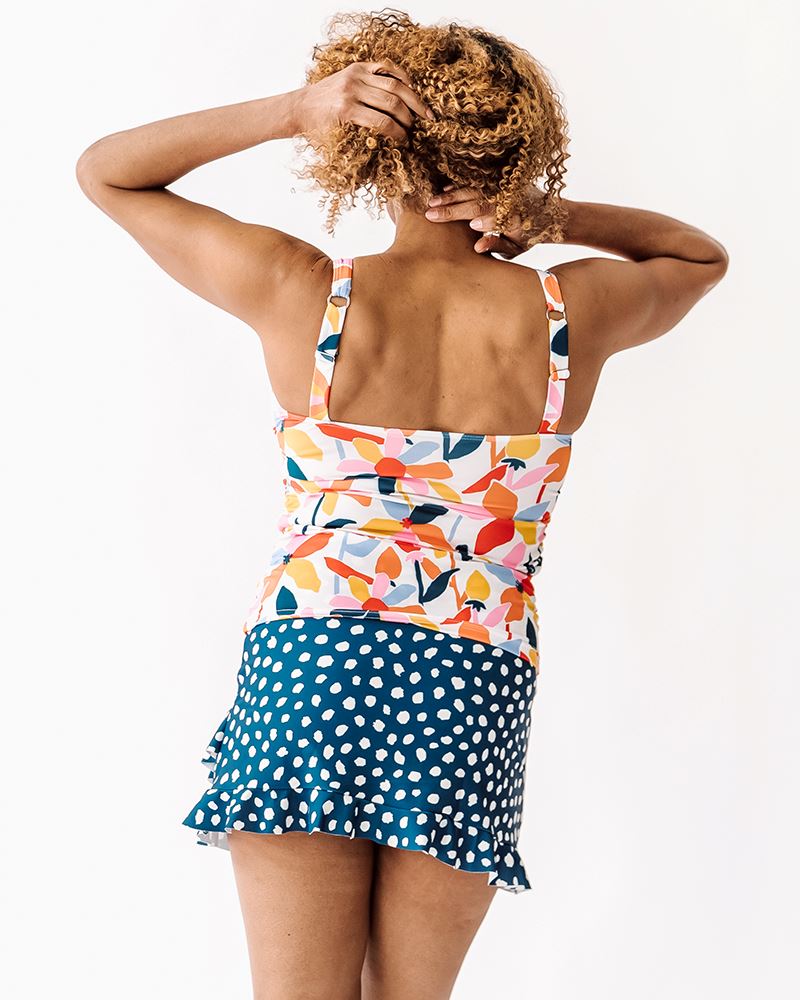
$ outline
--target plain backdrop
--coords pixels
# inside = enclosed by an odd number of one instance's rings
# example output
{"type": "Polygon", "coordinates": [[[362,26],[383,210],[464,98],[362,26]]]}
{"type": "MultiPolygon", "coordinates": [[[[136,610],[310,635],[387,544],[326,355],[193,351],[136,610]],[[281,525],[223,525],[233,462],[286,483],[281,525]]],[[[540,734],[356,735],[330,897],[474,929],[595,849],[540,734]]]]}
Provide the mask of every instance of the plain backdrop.
{"type": "MultiPolygon", "coordinates": [[[[538,584],[543,645],[520,845],[534,889],[517,897],[500,893],[469,954],[453,997],[549,1000],[744,1000],[797,996],[796,963],[788,960],[798,932],[797,716],[797,322],[788,305],[797,285],[796,145],[793,71],[796,7],[774,1],[460,3],[414,3],[408,10],[421,21],[460,18],[508,36],[531,50],[555,77],[572,124],[567,198],[655,209],[705,229],[728,248],[728,276],[669,335],[608,362],[588,420],[578,433],[538,584]]],[[[181,820],[206,787],[202,752],[235,695],[244,615],[263,566],[277,502],[277,451],[270,431],[266,378],[256,337],[247,327],[182,289],[83,196],[73,177],[83,148],[105,134],[159,118],[296,88],[334,4],[140,0],[134,7],[88,2],[18,5],[3,19],[2,407],[2,808],[0,990],[8,998],[248,998],[251,982],[229,853],[198,846],[181,820]]],[[[280,141],[210,165],[179,182],[175,190],[245,219],[283,227],[333,253],[363,255],[387,246],[392,225],[355,211],[329,239],[313,194],[292,175],[294,145],[280,141]]],[[[526,261],[544,267],[595,251],[540,245],[526,261]]]]}

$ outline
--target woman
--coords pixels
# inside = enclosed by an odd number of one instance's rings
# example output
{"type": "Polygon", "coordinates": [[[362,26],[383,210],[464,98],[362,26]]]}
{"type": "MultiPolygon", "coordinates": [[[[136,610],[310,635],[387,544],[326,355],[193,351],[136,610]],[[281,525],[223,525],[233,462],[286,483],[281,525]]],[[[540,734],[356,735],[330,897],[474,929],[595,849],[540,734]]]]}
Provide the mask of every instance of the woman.
{"type": "Polygon", "coordinates": [[[200,842],[229,849],[243,909],[256,997],[448,998],[463,958],[498,888],[517,893],[531,887],[517,849],[532,704],[539,664],[539,625],[532,579],[540,568],[543,538],[567,471],[574,433],[582,426],[606,358],[666,333],[725,275],[728,257],[719,242],[690,225],[654,212],[563,199],[567,136],[561,102],[545,70],[529,53],[487,32],[456,25],[421,26],[395,11],[339,19],[315,55],[306,85],[290,93],[180,116],[102,138],[80,157],[77,176],[88,197],[133,236],[161,267],[188,288],[246,322],[260,337],[275,405],[275,433],[284,458],[284,509],[274,550],[247,621],[237,696],[207,748],[210,786],[184,819],[200,842]],[[276,138],[303,137],[313,153],[306,171],[328,197],[328,228],[359,193],[392,216],[396,238],[382,254],[336,260],[287,232],[244,223],[170,192],[168,185],[204,163],[276,138]],[[574,243],[612,253],[533,271],[508,260],[544,241],[574,243]]]}

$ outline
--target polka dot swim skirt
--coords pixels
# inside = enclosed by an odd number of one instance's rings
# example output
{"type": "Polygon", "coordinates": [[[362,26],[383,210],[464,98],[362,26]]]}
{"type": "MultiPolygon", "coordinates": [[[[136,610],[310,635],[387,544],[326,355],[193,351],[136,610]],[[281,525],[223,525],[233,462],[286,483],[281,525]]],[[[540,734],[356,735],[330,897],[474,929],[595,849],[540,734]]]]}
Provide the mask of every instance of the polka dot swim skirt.
{"type": "Polygon", "coordinates": [[[405,623],[331,616],[270,621],[254,627],[246,636],[236,698],[208,746],[202,761],[209,769],[209,787],[182,822],[197,831],[197,843],[228,849],[227,832],[232,829],[271,834],[320,831],[428,853],[456,869],[487,873],[489,884],[515,893],[531,888],[516,848],[522,815],[525,768],[536,677],[529,662],[503,649],[405,623]]]}

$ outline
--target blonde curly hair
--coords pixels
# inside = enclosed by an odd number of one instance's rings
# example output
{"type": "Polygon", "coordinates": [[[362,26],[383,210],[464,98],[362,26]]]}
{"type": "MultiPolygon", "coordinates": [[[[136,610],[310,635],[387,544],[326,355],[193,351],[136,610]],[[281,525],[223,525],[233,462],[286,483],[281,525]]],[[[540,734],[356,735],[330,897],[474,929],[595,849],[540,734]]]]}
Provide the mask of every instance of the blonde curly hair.
{"type": "Polygon", "coordinates": [[[404,69],[423,102],[434,112],[434,120],[415,116],[405,145],[352,122],[337,126],[305,148],[311,157],[298,174],[324,189],[321,206],[327,205],[327,230],[332,234],[342,209],[353,207],[359,199],[379,214],[391,199],[420,208],[446,184],[477,189],[495,205],[496,228],[502,230],[511,217],[520,216],[528,247],[538,242],[563,242],[566,211],[560,196],[565,184],[568,136],[561,100],[545,68],[525,50],[488,31],[455,23],[421,26],[402,11],[388,10],[337,15],[329,22],[327,42],[316,46],[306,78],[310,85],[356,62],[390,60],[404,69]],[[541,196],[532,219],[526,192],[533,183],[540,186],[541,196]]]}

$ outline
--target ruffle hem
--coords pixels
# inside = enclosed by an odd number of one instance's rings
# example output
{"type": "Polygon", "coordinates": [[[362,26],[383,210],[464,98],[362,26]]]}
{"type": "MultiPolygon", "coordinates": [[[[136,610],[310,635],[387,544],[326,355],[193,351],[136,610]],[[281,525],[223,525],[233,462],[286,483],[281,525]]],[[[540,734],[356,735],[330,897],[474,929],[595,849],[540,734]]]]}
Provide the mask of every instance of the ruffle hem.
{"type": "Polygon", "coordinates": [[[389,846],[424,852],[458,870],[487,873],[488,884],[516,894],[531,889],[520,855],[514,845],[502,843],[485,831],[472,835],[446,814],[400,807],[351,791],[295,782],[287,786],[277,787],[255,781],[226,786],[214,785],[216,767],[221,753],[228,715],[206,749],[202,764],[209,768],[209,787],[181,823],[197,832],[196,844],[229,850],[227,833],[233,829],[274,835],[299,829],[310,834],[318,831],[352,838],[363,838],[389,846]]]}

